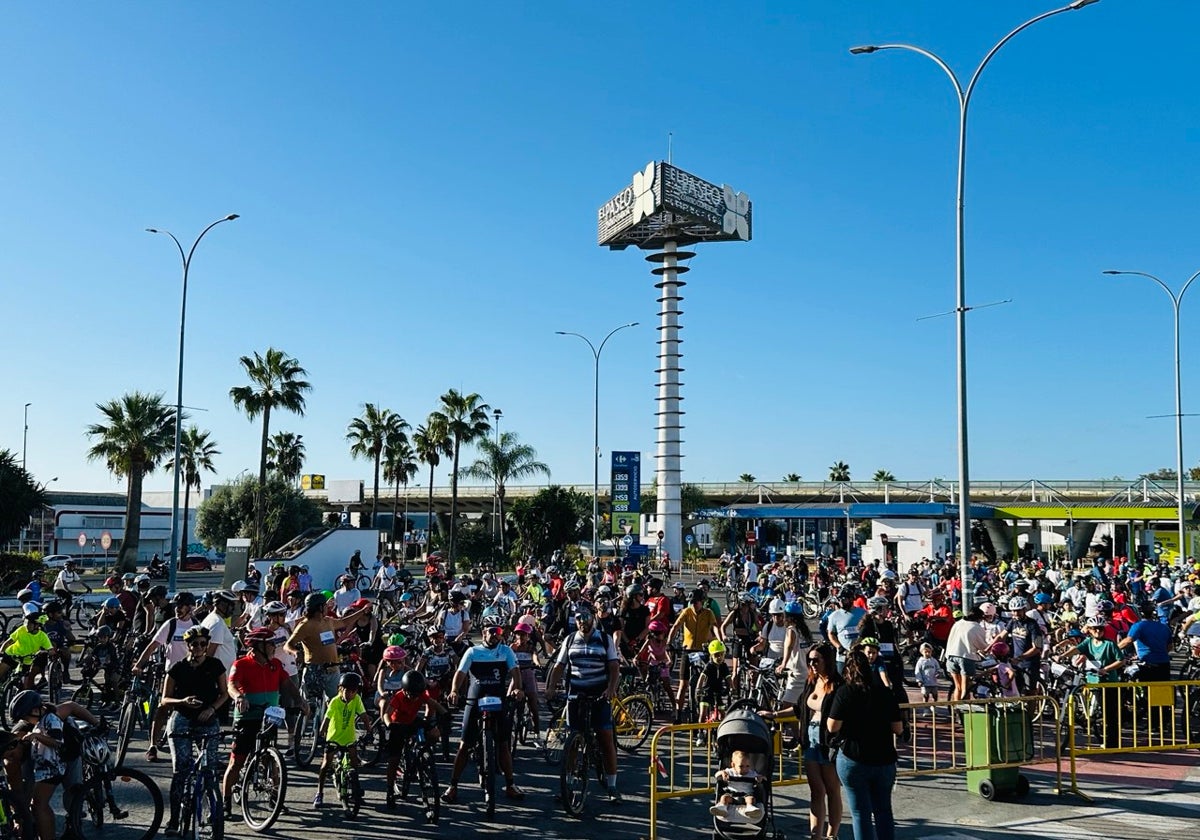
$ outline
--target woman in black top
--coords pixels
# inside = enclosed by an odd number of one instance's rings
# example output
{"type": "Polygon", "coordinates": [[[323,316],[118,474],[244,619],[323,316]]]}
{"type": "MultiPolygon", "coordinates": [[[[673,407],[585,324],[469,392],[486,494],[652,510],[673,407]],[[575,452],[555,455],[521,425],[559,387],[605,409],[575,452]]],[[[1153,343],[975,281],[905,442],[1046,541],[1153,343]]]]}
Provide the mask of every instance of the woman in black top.
{"type": "MultiPolygon", "coordinates": [[[[211,640],[209,629],[196,625],[185,631],[182,637],[189,650],[189,656],[172,666],[167,673],[161,706],[172,713],[168,726],[171,743],[173,774],[170,795],[170,816],[164,834],[177,837],[180,811],[187,776],[194,763],[193,756],[194,743],[186,737],[178,738],[173,736],[206,733],[216,734],[219,729],[218,711],[228,700],[225,666],[218,659],[207,654],[211,640]]],[[[217,768],[218,738],[210,738],[206,744],[209,765],[215,774],[217,768]]]]}
{"type": "Polygon", "coordinates": [[[894,694],[874,679],[871,667],[863,651],[856,648],[847,655],[843,685],[835,692],[826,723],[829,732],[835,734],[839,750],[836,761],[838,775],[846,792],[855,840],[895,840],[895,827],[891,799],[896,773],[895,736],[902,733],[902,716],[894,694]]]}

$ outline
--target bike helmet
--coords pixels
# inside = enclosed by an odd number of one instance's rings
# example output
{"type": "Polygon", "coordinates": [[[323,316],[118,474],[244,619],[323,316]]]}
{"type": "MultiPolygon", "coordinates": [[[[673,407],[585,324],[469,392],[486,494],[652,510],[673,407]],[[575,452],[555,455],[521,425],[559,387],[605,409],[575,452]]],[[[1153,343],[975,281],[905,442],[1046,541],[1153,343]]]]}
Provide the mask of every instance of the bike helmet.
{"type": "Polygon", "coordinates": [[[195,625],[184,631],[182,639],[185,643],[189,643],[194,640],[198,639],[211,640],[211,635],[208,628],[200,625],[195,625]]]}
{"type": "Polygon", "coordinates": [[[991,618],[996,615],[996,604],[989,602],[980,603],[980,609],[984,616],[991,618]]]}
{"type": "Polygon", "coordinates": [[[241,594],[246,594],[257,595],[260,591],[259,585],[257,583],[247,582],[241,591],[241,594]]]}
{"type": "Polygon", "coordinates": [[[122,576],[122,581],[126,583],[134,582],[137,576],[132,572],[125,572],[122,576]]]}
{"type": "Polygon", "coordinates": [[[723,654],[726,652],[726,646],[720,639],[714,639],[708,643],[708,651],[710,655],[723,654]]]}
{"type": "MultiPolygon", "coordinates": [[[[504,622],[502,618],[497,614],[489,614],[482,617],[481,624],[483,628],[492,628],[492,627],[503,628],[504,622]]],[[[577,617],[581,613],[588,611],[581,609],[576,612],[577,617]]]]}
{"type": "Polygon", "coordinates": [[[110,575],[105,579],[104,584],[105,587],[109,587],[116,586],[121,584],[121,579],[114,575],[110,575]]]}
{"type": "Polygon", "coordinates": [[[353,671],[351,672],[343,673],[339,679],[338,684],[338,688],[346,688],[352,690],[361,691],[363,683],[361,675],[353,671]]]}
{"type": "Polygon", "coordinates": [[[413,593],[406,591],[401,594],[399,599],[402,603],[410,601],[414,598],[413,593]]]}
{"type": "Polygon", "coordinates": [[[314,592],[309,594],[305,597],[304,604],[304,608],[307,613],[315,610],[323,610],[327,604],[327,599],[323,594],[314,592]]]}
{"type": "Polygon", "coordinates": [[[265,627],[260,627],[245,635],[244,640],[247,646],[251,646],[255,644],[270,643],[275,643],[275,632],[265,627]]]}
{"type": "Polygon", "coordinates": [[[581,586],[579,581],[575,579],[570,579],[572,580],[567,581],[564,587],[566,591],[575,591],[577,592],[581,590],[581,586]]]}
{"type": "Polygon", "coordinates": [[[673,590],[685,591],[687,587],[683,582],[679,581],[675,581],[672,585],[673,590]]]}
{"type": "Polygon", "coordinates": [[[1027,599],[1021,596],[1014,596],[1009,600],[1008,605],[1009,610],[1013,611],[1020,610],[1027,610],[1029,605],[1027,599]]]}
{"type": "Polygon", "coordinates": [[[879,612],[887,608],[889,604],[888,599],[881,596],[874,596],[868,600],[867,605],[870,612],[879,612]]]}
{"type": "Polygon", "coordinates": [[[58,613],[64,610],[64,604],[58,600],[53,600],[44,604],[42,611],[49,615],[58,613]]]}
{"type": "Polygon", "coordinates": [[[1098,602],[1097,607],[1098,610],[1104,612],[1112,612],[1115,608],[1114,604],[1111,600],[1103,599],[1098,602]]]}
{"type": "Polygon", "coordinates": [[[34,596],[32,589],[24,588],[18,592],[17,597],[19,602],[25,603],[32,600],[34,596]]]}
{"type": "Polygon", "coordinates": [[[387,639],[387,646],[403,646],[407,641],[407,637],[402,633],[396,632],[389,635],[387,639]]]}
{"type": "Polygon", "coordinates": [[[194,594],[190,592],[179,592],[172,598],[172,605],[176,607],[182,606],[195,607],[196,599],[194,594]]]}
{"type": "Polygon", "coordinates": [[[390,645],[383,651],[383,660],[401,662],[407,658],[407,653],[403,648],[398,645],[390,645]]]}
{"type": "Polygon", "coordinates": [[[103,603],[103,607],[107,609],[121,609],[122,605],[120,599],[113,595],[112,597],[106,598],[103,603]]]}
{"type": "Polygon", "coordinates": [[[166,586],[159,584],[150,588],[147,594],[151,599],[166,598],[168,591],[166,586]]]}
{"type": "Polygon", "coordinates": [[[790,616],[803,616],[804,612],[802,603],[795,601],[787,603],[784,607],[784,614],[790,616]]]}
{"type": "Polygon", "coordinates": [[[642,596],[643,592],[643,588],[640,584],[630,584],[625,590],[626,597],[642,596]]]}
{"type": "Polygon", "coordinates": [[[106,768],[110,766],[112,757],[112,752],[106,739],[98,735],[90,734],[84,738],[81,748],[81,755],[86,762],[92,765],[106,768]]]}
{"type": "Polygon", "coordinates": [[[659,620],[652,620],[647,626],[648,631],[652,633],[665,633],[668,629],[666,624],[659,620]]]}
{"type": "Polygon", "coordinates": [[[519,620],[514,628],[514,632],[530,634],[534,632],[534,625],[526,620],[519,620]]]}
{"type": "Polygon", "coordinates": [[[1078,639],[1083,638],[1083,632],[1077,628],[1073,627],[1068,630],[1066,634],[1067,638],[1078,639]]]}
{"type": "Polygon", "coordinates": [[[144,584],[148,585],[151,579],[148,575],[144,574],[140,574],[135,577],[134,581],[136,585],[140,587],[144,584]]]}
{"type": "Polygon", "coordinates": [[[26,689],[15,695],[10,703],[8,711],[9,719],[14,722],[21,720],[30,715],[36,709],[44,705],[42,696],[37,691],[26,689]]]}
{"type": "Polygon", "coordinates": [[[1093,616],[1093,617],[1086,619],[1084,626],[1089,629],[1098,628],[1102,629],[1107,626],[1107,622],[1102,618],[1098,616],[1093,616]]]}
{"type": "Polygon", "coordinates": [[[426,680],[423,674],[414,670],[410,670],[403,675],[401,679],[401,690],[411,695],[420,695],[426,690],[427,684],[426,680]]]}
{"type": "Polygon", "coordinates": [[[610,585],[605,584],[600,586],[596,591],[597,597],[606,598],[611,597],[613,591],[610,585]]]}
{"type": "Polygon", "coordinates": [[[278,601],[272,601],[264,606],[263,610],[266,615],[275,615],[286,614],[287,610],[287,606],[283,603],[278,601]]]}
{"type": "Polygon", "coordinates": [[[955,609],[952,613],[952,618],[956,620],[961,619],[965,616],[961,609],[955,609]]]}
{"type": "Polygon", "coordinates": [[[1010,646],[1006,643],[1002,641],[997,641],[990,646],[990,650],[993,655],[998,658],[1004,658],[1009,656],[1011,652],[1010,646]]]}
{"type": "Polygon", "coordinates": [[[214,603],[217,601],[223,601],[231,604],[237,602],[237,597],[231,590],[225,589],[221,589],[210,593],[214,603]]]}
{"type": "Polygon", "coordinates": [[[43,614],[36,603],[29,603],[22,606],[24,620],[29,621],[29,620],[38,621],[42,618],[43,614]]]}
{"type": "Polygon", "coordinates": [[[1034,605],[1050,604],[1053,603],[1053,596],[1047,593],[1039,592],[1034,597],[1034,605]]]}
{"type": "Polygon", "coordinates": [[[768,613],[771,615],[782,614],[786,611],[782,600],[778,598],[773,598],[768,607],[768,613]]]}
{"type": "Polygon", "coordinates": [[[246,590],[248,583],[244,580],[240,580],[233,583],[231,589],[232,592],[239,595],[246,590]]]}
{"type": "Polygon", "coordinates": [[[858,639],[856,646],[860,648],[869,647],[880,648],[879,640],[874,637],[869,636],[858,639]]]}
{"type": "Polygon", "coordinates": [[[897,576],[896,572],[890,569],[885,569],[881,574],[881,578],[885,580],[895,580],[897,576]]]}

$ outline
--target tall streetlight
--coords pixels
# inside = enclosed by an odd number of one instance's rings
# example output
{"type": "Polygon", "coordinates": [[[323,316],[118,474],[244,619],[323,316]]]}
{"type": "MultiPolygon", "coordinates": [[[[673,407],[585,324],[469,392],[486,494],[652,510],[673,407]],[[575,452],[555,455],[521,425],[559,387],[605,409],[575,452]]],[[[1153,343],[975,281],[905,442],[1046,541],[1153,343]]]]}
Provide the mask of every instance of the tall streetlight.
{"type": "Polygon", "coordinates": [[[594,389],[594,443],[593,456],[594,464],[592,557],[599,557],[599,530],[600,526],[599,509],[599,471],[600,451],[598,433],[599,425],[599,373],[600,355],[607,341],[616,333],[624,329],[637,326],[640,322],[631,322],[617,327],[609,332],[597,347],[585,336],[577,332],[555,331],[557,335],[575,336],[584,341],[592,351],[595,362],[594,389]]]}
{"type": "Polygon", "coordinates": [[[1156,276],[1142,271],[1105,270],[1103,274],[1116,276],[1125,275],[1145,277],[1159,285],[1168,295],[1172,303],[1174,315],[1174,356],[1177,484],[1177,503],[1179,550],[1180,554],[1179,563],[1183,563],[1188,555],[1185,539],[1184,485],[1184,461],[1181,398],[1180,311],[1181,300],[1193,281],[1200,277],[1199,270],[1187,280],[1177,294],[1156,276]]]}
{"type": "Polygon", "coordinates": [[[970,99],[982,72],[997,52],[1018,33],[1045,19],[1061,13],[1080,9],[1100,0],[1075,0],[1066,6],[1040,14],[1010,31],[987,53],[964,88],[956,74],[943,59],[929,50],[908,44],[890,44],[857,46],[850,49],[851,54],[858,55],[894,49],[912,52],[932,60],[946,73],[954,87],[960,108],[959,117],[956,214],[956,360],[959,496],[959,560],[964,612],[970,608],[972,592],[968,582],[972,543],[970,506],[966,350],[966,313],[970,308],[965,301],[964,207],[967,118],[970,99]]]}
{"type": "MultiPolygon", "coordinates": [[[[493,541],[497,543],[497,528],[499,528],[499,545],[503,553],[503,522],[498,523],[499,513],[499,495],[500,477],[497,473],[494,477],[494,493],[492,519],[493,541]]],[[[498,455],[500,443],[500,422],[504,412],[499,408],[493,408],[495,443],[498,455]]],[[[494,463],[493,468],[499,465],[494,463]]]]}
{"type": "Polygon", "coordinates": [[[208,225],[196,238],[191,247],[186,253],[178,238],[171,232],[163,229],[147,228],[147,233],[168,235],[176,245],[182,261],[183,271],[177,382],[177,395],[175,421],[173,485],[173,495],[169,560],[168,565],[168,588],[173,592],[175,588],[178,563],[179,545],[178,519],[179,515],[181,438],[183,398],[184,345],[188,280],[191,259],[199,243],[210,230],[218,224],[239,218],[238,214],[230,214],[208,225]]]}
{"type": "Polygon", "coordinates": [[[24,405],[23,435],[22,456],[22,469],[27,471],[27,446],[28,418],[28,410],[32,403],[27,401],[24,405]]]}

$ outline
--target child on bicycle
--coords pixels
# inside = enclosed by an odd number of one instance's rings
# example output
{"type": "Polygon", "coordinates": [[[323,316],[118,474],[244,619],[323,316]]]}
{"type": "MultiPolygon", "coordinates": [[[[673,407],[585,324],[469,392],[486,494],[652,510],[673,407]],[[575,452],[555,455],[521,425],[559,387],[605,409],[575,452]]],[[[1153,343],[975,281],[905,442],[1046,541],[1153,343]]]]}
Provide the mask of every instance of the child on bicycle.
{"type": "Polygon", "coordinates": [[[400,761],[408,743],[416,733],[418,725],[426,728],[426,742],[432,746],[440,737],[436,721],[438,716],[447,715],[450,711],[431,696],[423,675],[416,670],[409,670],[402,676],[400,688],[388,701],[386,719],[388,723],[388,754],[386,808],[395,808],[395,785],[400,761]],[[427,716],[423,722],[416,719],[423,708],[427,716]]]}
{"type": "Polygon", "coordinates": [[[698,679],[696,695],[698,699],[699,722],[708,722],[711,715],[716,715],[723,711],[730,691],[731,677],[731,668],[725,660],[726,647],[720,639],[714,639],[708,643],[709,661],[703,668],[698,679]]]}
{"type": "Polygon", "coordinates": [[[535,739],[540,735],[540,717],[534,656],[536,645],[533,637],[536,632],[534,624],[528,619],[523,617],[514,627],[514,641],[510,646],[517,658],[526,703],[532,718],[535,739]]]}
{"type": "MultiPolygon", "coordinates": [[[[318,774],[318,788],[313,800],[313,808],[323,807],[323,788],[329,770],[335,760],[337,746],[347,748],[351,765],[358,766],[356,722],[361,722],[364,727],[370,724],[361,695],[362,678],[357,672],[347,672],[340,676],[337,695],[330,700],[325,713],[325,735],[326,747],[318,774]]],[[[361,787],[352,794],[361,802],[364,796],[361,787]]]]}
{"type": "Polygon", "coordinates": [[[644,679],[648,674],[650,669],[654,668],[659,670],[661,682],[666,686],[666,691],[670,693],[670,686],[672,659],[666,642],[667,625],[663,622],[656,619],[649,622],[647,626],[647,637],[637,655],[638,666],[644,679]]]}

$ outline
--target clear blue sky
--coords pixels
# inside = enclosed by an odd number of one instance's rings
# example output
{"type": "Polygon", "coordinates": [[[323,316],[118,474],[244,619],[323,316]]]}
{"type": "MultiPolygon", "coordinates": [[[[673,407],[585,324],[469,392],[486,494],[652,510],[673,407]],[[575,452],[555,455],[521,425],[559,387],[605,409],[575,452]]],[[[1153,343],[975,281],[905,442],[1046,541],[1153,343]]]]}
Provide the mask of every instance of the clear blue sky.
{"type": "MultiPolygon", "coordinates": [[[[142,232],[154,225],[189,240],[210,221],[234,211],[243,217],[210,233],[192,263],[184,401],[221,446],[218,481],[257,464],[258,427],[233,410],[227,391],[243,381],[237,357],[273,345],[300,359],[314,385],[306,417],[279,416],[273,427],[304,434],[310,473],[370,479],[369,464],[349,459],[343,433],[367,400],[419,423],[449,386],[480,393],[565,482],[590,482],[592,362],[585,346],[553,330],[577,330],[597,337],[626,320],[643,324],[613,339],[603,356],[601,449],[654,449],[655,292],[643,255],[597,248],[594,212],[675,136],[674,162],[706,179],[748,191],[755,205],[754,242],[701,246],[684,292],[685,479],[732,480],[745,471],[773,481],[789,470],[819,480],[839,458],[862,480],[881,467],[909,480],[956,475],[953,318],[916,319],[953,308],[953,187],[957,113],[948,81],[932,63],[902,52],[850,57],[852,44],[903,40],[937,51],[965,77],[1006,31],[1055,3],[1030,0],[808,3],[205,3],[5,4],[0,11],[0,180],[7,209],[0,236],[4,371],[0,445],[21,452],[22,404],[30,401],[28,467],[61,489],[104,490],[118,485],[84,454],[96,404],[134,388],[174,396],[181,268],[170,240],[142,232]]],[[[1102,268],[1149,270],[1177,288],[1200,264],[1196,241],[1200,138],[1194,50],[1200,3],[1106,1],[1038,24],[1010,43],[987,70],[972,105],[968,167],[968,303],[1014,302],[969,315],[972,476],[978,479],[1132,477],[1174,462],[1173,422],[1173,408],[1170,301],[1146,280],[1102,278],[1102,268]]],[[[1184,411],[1199,412],[1200,292],[1184,303],[1184,411]]],[[[1200,462],[1200,422],[1187,420],[1188,465],[1200,462]]],[[[157,473],[146,488],[168,489],[169,475],[157,473]]]]}

